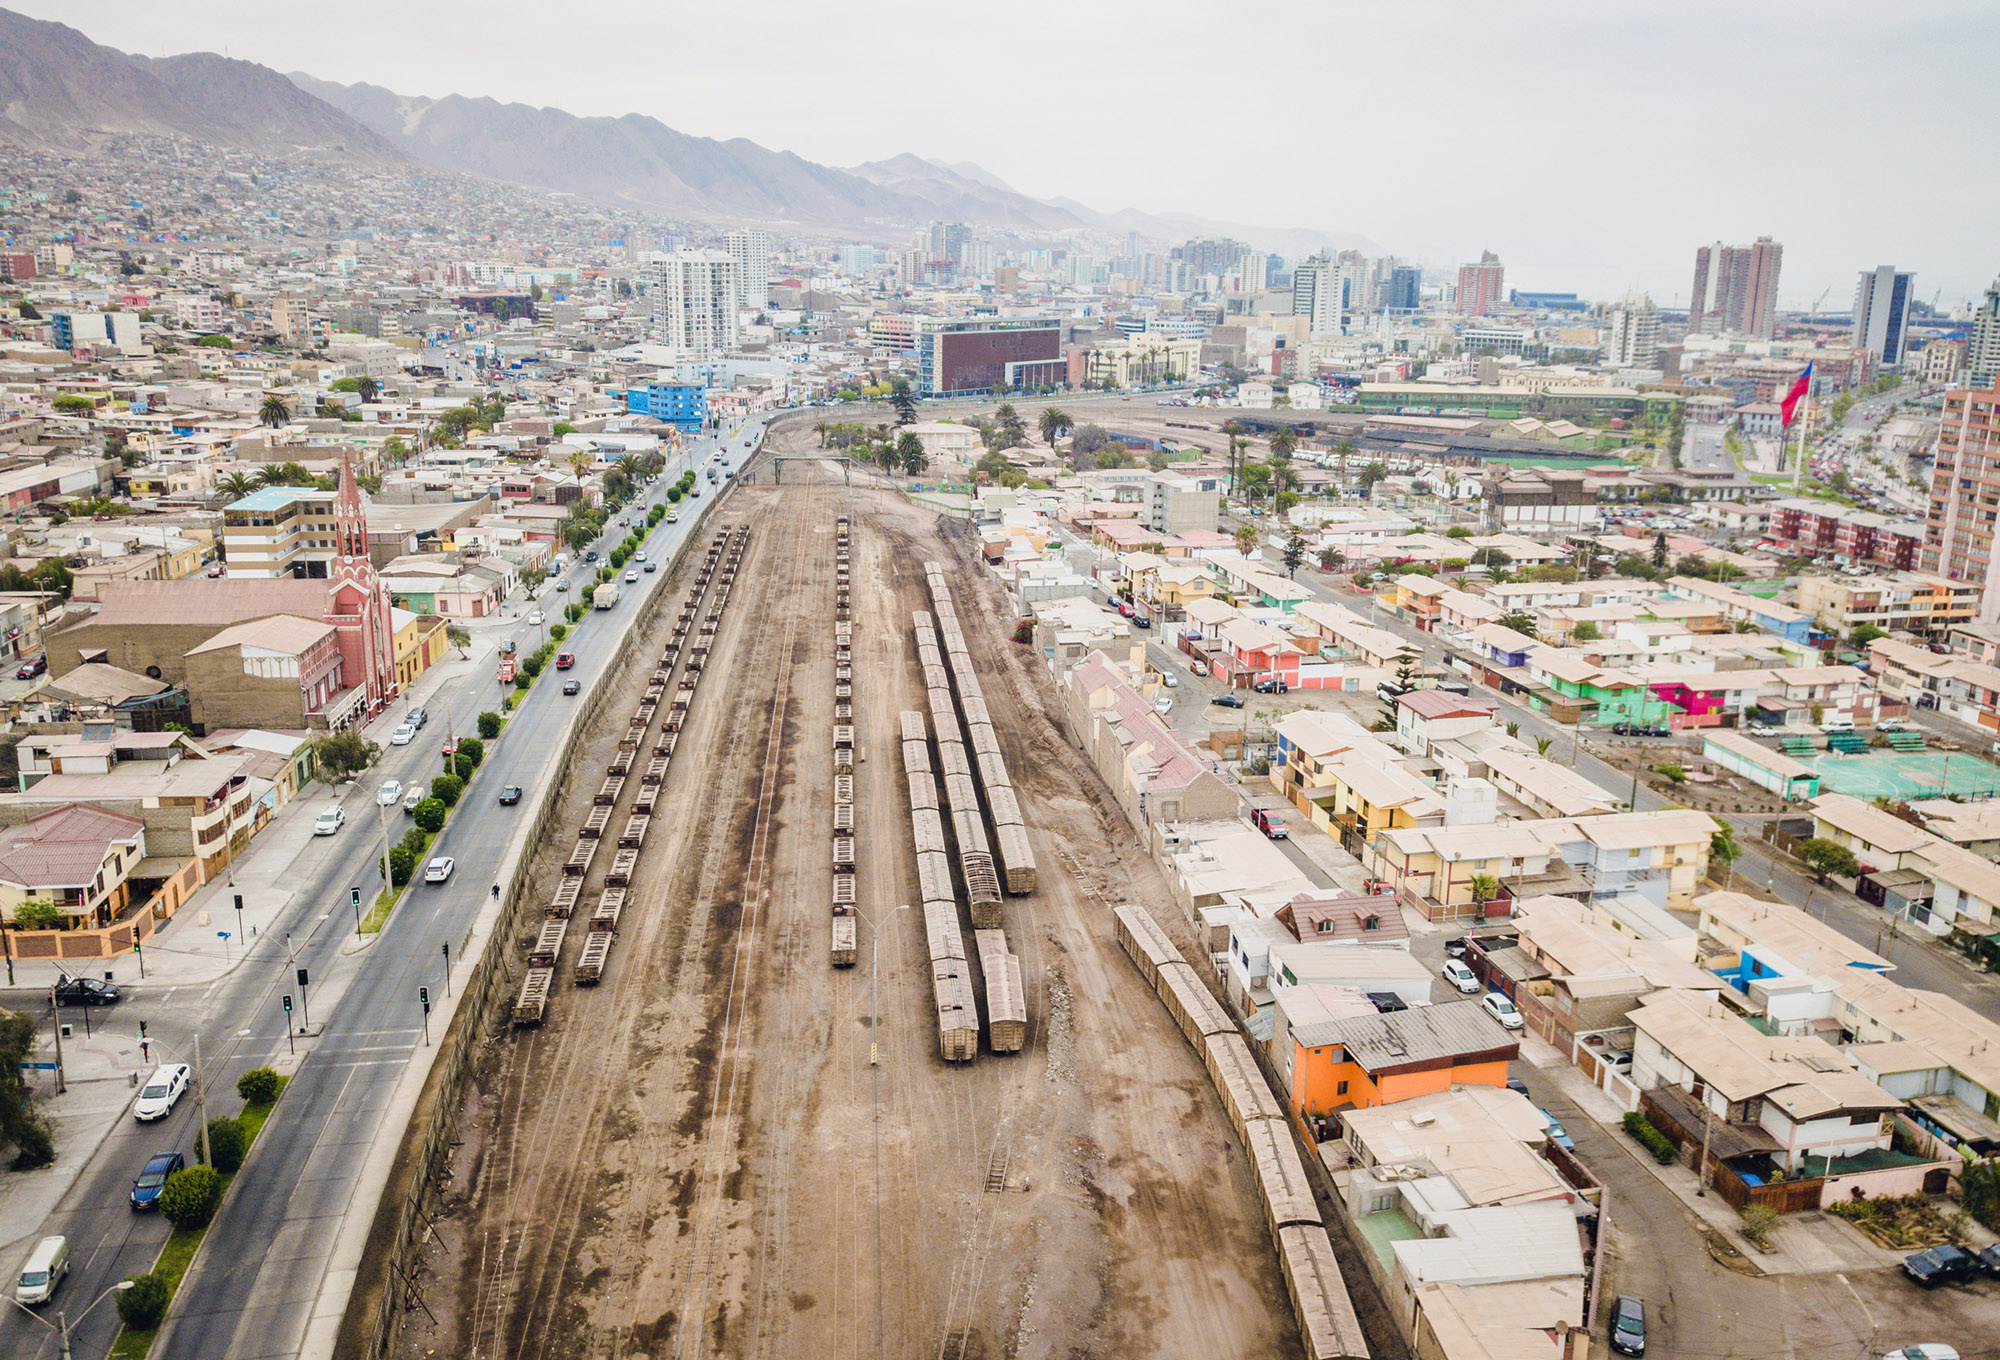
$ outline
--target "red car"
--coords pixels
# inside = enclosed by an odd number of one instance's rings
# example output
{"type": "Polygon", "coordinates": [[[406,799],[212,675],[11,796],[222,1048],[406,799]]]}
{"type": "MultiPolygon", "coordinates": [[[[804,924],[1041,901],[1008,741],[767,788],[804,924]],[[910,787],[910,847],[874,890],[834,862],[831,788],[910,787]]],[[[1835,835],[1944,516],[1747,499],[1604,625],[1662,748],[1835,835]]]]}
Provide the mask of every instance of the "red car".
{"type": "Polygon", "coordinates": [[[1134,617],[1135,608],[1126,600],[1120,598],[1114,600],[1114,607],[1121,616],[1128,618],[1134,617]]]}
{"type": "Polygon", "coordinates": [[[1253,824],[1271,840],[1288,839],[1288,828],[1282,817],[1262,809],[1252,810],[1251,819],[1253,824]]]}
{"type": "Polygon", "coordinates": [[[555,659],[555,665],[558,670],[567,670],[573,667],[575,663],[575,658],[573,653],[566,651],[558,653],[555,659]]]}

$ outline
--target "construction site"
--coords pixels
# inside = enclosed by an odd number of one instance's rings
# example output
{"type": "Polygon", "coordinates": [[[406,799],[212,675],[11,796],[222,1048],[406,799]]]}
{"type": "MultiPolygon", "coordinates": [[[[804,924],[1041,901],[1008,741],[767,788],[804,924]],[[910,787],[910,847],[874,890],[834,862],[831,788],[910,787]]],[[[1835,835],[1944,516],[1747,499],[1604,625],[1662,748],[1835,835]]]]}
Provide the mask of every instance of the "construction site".
{"type": "Polygon", "coordinates": [[[788,461],[781,486],[760,456],[672,571],[582,737],[556,828],[535,850],[534,899],[591,916],[588,971],[582,930],[522,927],[515,986],[535,967],[541,983],[486,1040],[396,1353],[494,1357],[1262,1355],[1363,1354],[1349,1313],[1341,1345],[1301,1344],[1299,1291],[1277,1240],[1306,1217],[1276,1218],[1239,1109],[1219,1099],[1200,1033],[1120,947],[1117,906],[1165,902],[1166,883],[1097,778],[1062,734],[1056,688],[974,555],[966,526],[823,464],[788,461]],[[726,611],[703,574],[721,564],[726,611]]]}

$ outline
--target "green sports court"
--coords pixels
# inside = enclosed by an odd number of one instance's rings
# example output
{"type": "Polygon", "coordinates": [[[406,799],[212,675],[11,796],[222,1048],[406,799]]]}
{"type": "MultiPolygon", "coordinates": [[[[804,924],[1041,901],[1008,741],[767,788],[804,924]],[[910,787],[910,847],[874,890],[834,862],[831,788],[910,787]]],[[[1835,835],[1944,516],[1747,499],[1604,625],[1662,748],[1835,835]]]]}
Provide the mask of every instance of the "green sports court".
{"type": "Polygon", "coordinates": [[[1806,761],[1820,777],[1822,791],[1843,793],[1866,800],[1882,797],[1903,801],[1946,796],[1981,798],[2000,795],[2000,768],[1972,754],[1929,751],[1906,753],[1875,751],[1862,754],[1824,754],[1806,761]]]}

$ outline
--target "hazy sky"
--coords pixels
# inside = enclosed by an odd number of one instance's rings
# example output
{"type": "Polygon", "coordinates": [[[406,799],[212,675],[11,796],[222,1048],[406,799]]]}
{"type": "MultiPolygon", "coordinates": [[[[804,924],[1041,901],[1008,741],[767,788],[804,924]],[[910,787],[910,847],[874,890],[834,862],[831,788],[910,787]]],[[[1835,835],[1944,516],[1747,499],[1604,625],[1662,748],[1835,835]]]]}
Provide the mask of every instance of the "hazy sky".
{"type": "Polygon", "coordinates": [[[594,115],[649,114],[687,133],[749,139],[839,166],[906,152],[982,165],[1023,191],[1088,203],[1356,233],[1437,267],[1493,248],[1508,265],[1510,285],[1611,297],[1632,286],[1684,305],[1698,243],[1770,235],[1785,243],[1784,305],[1845,305],[1859,269],[1889,262],[1918,272],[1918,296],[1949,304],[1979,292],[2000,270],[2000,4],[1992,0],[1514,0],[1328,0],[1246,4],[1232,0],[1021,0],[1000,6],[914,0],[685,3],[681,0],[347,0],[337,5],[265,0],[0,0],[30,15],[72,23],[97,42],[153,55],[205,49],[342,82],[369,81],[406,93],[485,95],[594,115]]]}

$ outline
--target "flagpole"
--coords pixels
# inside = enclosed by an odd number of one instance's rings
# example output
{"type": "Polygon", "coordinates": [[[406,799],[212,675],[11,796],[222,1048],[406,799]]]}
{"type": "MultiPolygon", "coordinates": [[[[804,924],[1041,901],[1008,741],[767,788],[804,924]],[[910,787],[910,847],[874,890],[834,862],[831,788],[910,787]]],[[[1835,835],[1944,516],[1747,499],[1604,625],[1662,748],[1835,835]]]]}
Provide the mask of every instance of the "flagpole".
{"type": "Polygon", "coordinates": [[[1806,404],[1811,400],[1811,381],[1812,365],[1809,361],[1805,376],[1806,391],[1801,395],[1797,409],[1799,417],[1800,432],[1794,479],[1794,496],[1798,495],[1801,489],[1805,457],[1806,413],[1806,404]]]}

